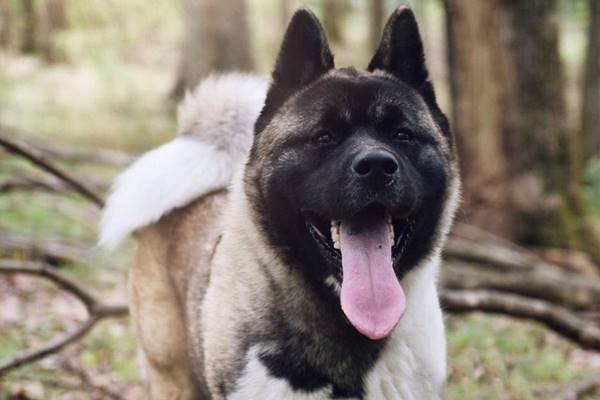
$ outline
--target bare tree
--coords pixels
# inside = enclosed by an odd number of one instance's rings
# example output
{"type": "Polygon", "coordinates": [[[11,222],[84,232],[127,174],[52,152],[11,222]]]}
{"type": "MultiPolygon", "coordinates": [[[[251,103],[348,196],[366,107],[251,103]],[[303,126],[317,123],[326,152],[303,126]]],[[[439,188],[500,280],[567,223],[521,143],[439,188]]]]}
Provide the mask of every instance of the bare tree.
{"type": "Polygon", "coordinates": [[[37,49],[37,42],[36,38],[38,29],[37,24],[37,18],[34,0],[21,0],[21,16],[22,20],[21,27],[21,39],[20,48],[23,53],[34,53],[37,49]]]}
{"type": "Polygon", "coordinates": [[[345,17],[349,7],[347,0],[322,0],[321,4],[322,8],[323,24],[327,34],[328,40],[334,43],[342,43],[343,39],[343,25],[345,17]]]}
{"type": "Polygon", "coordinates": [[[282,36],[290,20],[292,9],[292,0],[279,0],[279,5],[280,27],[280,31],[282,36]]]}
{"type": "Polygon", "coordinates": [[[0,1],[0,48],[10,48],[12,40],[13,12],[10,2],[6,1],[0,1]]]}
{"type": "Polygon", "coordinates": [[[174,96],[178,96],[186,89],[193,88],[204,77],[215,71],[240,70],[249,70],[253,68],[253,61],[251,56],[252,44],[245,0],[182,0],[183,9],[184,29],[182,52],[177,81],[173,91],[174,96]]]}
{"type": "Polygon", "coordinates": [[[581,116],[581,129],[584,148],[583,155],[585,159],[600,155],[600,0],[589,0],[590,20],[588,30],[588,44],[583,83],[583,94],[581,116]]]}
{"type": "Polygon", "coordinates": [[[512,163],[523,167],[511,174],[511,198],[516,218],[513,234],[518,239],[540,244],[567,245],[577,236],[576,227],[572,225],[578,212],[571,204],[577,191],[576,184],[578,180],[574,170],[575,160],[573,152],[573,143],[567,130],[563,72],[559,51],[558,0],[530,0],[526,2],[515,0],[504,0],[504,4],[510,16],[512,32],[509,43],[516,80],[512,95],[515,107],[515,129],[507,135],[508,142],[506,149],[512,163]]]}
{"type": "Polygon", "coordinates": [[[65,30],[69,28],[69,23],[66,11],[66,0],[46,0],[46,16],[49,22],[51,30],[65,30]]]}
{"type": "Polygon", "coordinates": [[[369,47],[373,52],[377,49],[383,29],[384,9],[384,0],[373,0],[369,2],[369,15],[370,19],[369,24],[369,47]]]}
{"type": "Polygon", "coordinates": [[[49,62],[56,62],[61,60],[64,56],[59,51],[56,44],[57,35],[62,31],[66,30],[69,26],[69,22],[67,17],[65,0],[46,0],[45,4],[44,27],[44,35],[40,39],[40,45],[44,58],[49,62]]]}
{"type": "Polygon", "coordinates": [[[463,161],[466,212],[470,221],[487,229],[524,243],[584,248],[597,260],[600,256],[593,232],[583,217],[585,211],[578,189],[577,160],[573,145],[574,141],[567,131],[563,73],[559,50],[558,0],[493,0],[482,2],[463,0],[446,0],[451,86],[453,101],[453,118],[463,161]]]}
{"type": "Polygon", "coordinates": [[[448,40],[448,54],[452,103],[452,118],[460,149],[462,164],[465,208],[469,211],[469,220],[477,225],[487,227],[493,232],[510,237],[513,224],[512,211],[508,206],[508,183],[505,178],[510,165],[505,152],[505,135],[514,128],[512,106],[513,74],[509,61],[510,55],[504,39],[507,35],[508,15],[498,0],[482,1],[446,0],[448,40]],[[486,207],[478,207],[483,201],[486,207]]]}

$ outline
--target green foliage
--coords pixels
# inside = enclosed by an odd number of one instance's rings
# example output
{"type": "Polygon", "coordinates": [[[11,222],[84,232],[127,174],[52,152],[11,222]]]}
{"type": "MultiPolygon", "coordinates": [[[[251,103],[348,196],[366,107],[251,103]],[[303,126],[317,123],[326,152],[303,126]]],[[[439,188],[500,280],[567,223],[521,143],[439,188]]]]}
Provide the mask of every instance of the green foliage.
{"type": "Polygon", "coordinates": [[[600,157],[593,158],[595,159],[590,160],[584,174],[584,195],[592,212],[600,217],[600,157]]]}
{"type": "Polygon", "coordinates": [[[570,345],[561,339],[550,336],[544,328],[532,323],[518,322],[499,317],[478,315],[448,318],[448,334],[450,378],[447,393],[447,399],[535,399],[537,393],[545,389],[580,379],[586,375],[585,365],[573,363],[570,359],[570,345]]]}
{"type": "Polygon", "coordinates": [[[18,351],[22,351],[25,347],[22,338],[14,331],[4,331],[0,336],[0,359],[4,359],[18,352],[18,351]]]}

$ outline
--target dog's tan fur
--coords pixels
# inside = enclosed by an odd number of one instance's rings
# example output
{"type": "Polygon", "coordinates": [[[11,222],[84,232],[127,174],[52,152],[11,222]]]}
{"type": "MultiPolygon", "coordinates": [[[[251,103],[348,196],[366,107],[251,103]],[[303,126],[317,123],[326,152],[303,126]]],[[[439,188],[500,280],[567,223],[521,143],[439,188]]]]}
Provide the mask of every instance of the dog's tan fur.
{"type": "MultiPolygon", "coordinates": [[[[205,394],[201,386],[194,382],[192,376],[191,361],[188,355],[185,316],[185,307],[186,295],[193,269],[197,269],[198,273],[194,274],[195,294],[202,293],[208,282],[209,263],[220,232],[219,226],[221,209],[227,194],[222,191],[204,197],[185,207],[172,211],[157,222],[143,229],[138,232],[138,248],[134,264],[129,277],[130,306],[143,356],[148,381],[152,383],[149,388],[153,399],[197,399],[200,394],[205,394]]],[[[202,346],[194,346],[197,351],[202,351],[202,346]]],[[[194,366],[201,370],[203,366],[194,366]]]]}

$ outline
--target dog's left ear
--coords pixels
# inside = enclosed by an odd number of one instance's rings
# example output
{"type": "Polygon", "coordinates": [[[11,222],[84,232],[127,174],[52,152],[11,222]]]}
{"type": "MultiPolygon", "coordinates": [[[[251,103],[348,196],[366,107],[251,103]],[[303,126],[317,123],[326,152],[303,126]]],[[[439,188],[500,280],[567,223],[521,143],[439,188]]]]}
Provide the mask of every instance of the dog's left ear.
{"type": "Polygon", "coordinates": [[[317,18],[312,12],[306,9],[300,9],[293,16],[287,28],[272,75],[272,82],[265,101],[265,105],[254,130],[260,131],[276,111],[290,96],[334,67],[334,60],[327,41],[324,30],[317,18]]]}
{"type": "Polygon", "coordinates": [[[423,47],[417,23],[413,13],[407,6],[403,6],[396,9],[386,24],[380,44],[368,67],[369,72],[377,70],[383,70],[389,73],[418,90],[422,88],[423,84],[427,82],[428,78],[428,72],[426,68],[423,47]]]}

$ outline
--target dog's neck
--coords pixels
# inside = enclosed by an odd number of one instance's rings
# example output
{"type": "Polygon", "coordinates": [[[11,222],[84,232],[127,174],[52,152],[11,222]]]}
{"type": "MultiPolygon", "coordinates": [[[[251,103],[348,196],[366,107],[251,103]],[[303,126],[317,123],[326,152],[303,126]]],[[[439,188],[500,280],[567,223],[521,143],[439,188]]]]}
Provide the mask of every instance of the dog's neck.
{"type": "MultiPolygon", "coordinates": [[[[341,310],[339,299],[333,292],[326,300],[306,279],[297,266],[286,265],[281,256],[268,245],[267,239],[257,226],[247,219],[251,215],[250,204],[244,192],[242,180],[239,176],[232,188],[231,202],[225,216],[225,232],[234,236],[224,239],[233,243],[243,243],[242,252],[247,252],[245,256],[239,254],[240,265],[230,267],[236,269],[251,268],[254,276],[261,276],[261,290],[254,294],[257,298],[256,304],[265,309],[259,311],[266,323],[253,326],[250,335],[253,339],[248,345],[247,351],[256,346],[261,349],[261,359],[272,375],[284,378],[299,385],[319,384],[330,385],[335,392],[346,397],[361,397],[364,393],[366,375],[385,354],[388,340],[373,341],[359,334],[345,319],[341,310]],[[250,265],[242,260],[257,260],[250,265]]],[[[413,337],[414,324],[422,325],[419,304],[438,303],[435,291],[435,282],[440,250],[436,248],[432,254],[403,278],[409,310],[392,335],[413,337]]]]}

